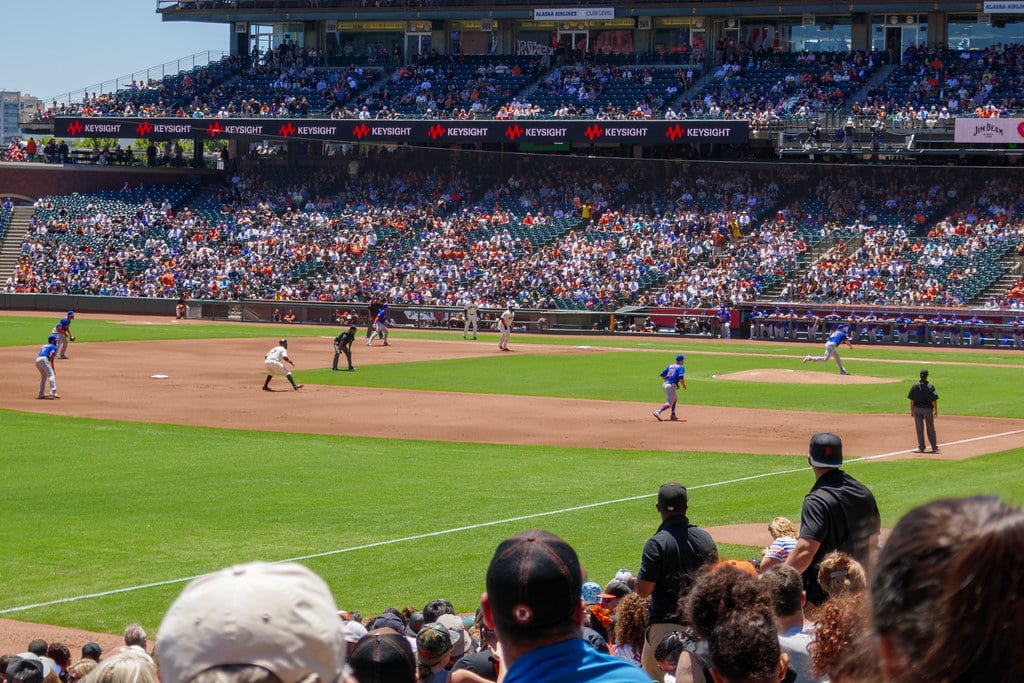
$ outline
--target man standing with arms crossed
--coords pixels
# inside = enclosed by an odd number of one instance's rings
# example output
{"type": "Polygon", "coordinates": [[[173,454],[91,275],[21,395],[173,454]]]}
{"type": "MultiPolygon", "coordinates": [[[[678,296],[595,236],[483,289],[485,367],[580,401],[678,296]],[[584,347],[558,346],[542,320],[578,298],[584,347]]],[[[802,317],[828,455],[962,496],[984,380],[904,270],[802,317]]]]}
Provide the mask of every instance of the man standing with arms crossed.
{"type": "Polygon", "coordinates": [[[920,372],[920,381],[914,384],[908,394],[911,415],[914,419],[918,444],[918,452],[923,453],[925,449],[925,430],[926,430],[932,453],[938,453],[937,438],[934,423],[934,419],[937,414],[937,404],[938,396],[934,386],[928,382],[929,371],[923,368],[920,372]]]}
{"type": "Polygon", "coordinates": [[[697,570],[704,565],[718,561],[717,545],[707,532],[691,524],[686,515],[688,508],[688,497],[685,487],[675,482],[668,482],[660,487],[656,506],[662,520],[657,532],[645,544],[635,588],[640,597],[651,597],[647,627],[641,661],[642,666],[651,679],[662,682],[665,675],[654,656],[655,649],[668,633],[679,629],[678,605],[679,597],[690,585],[697,570]]]}
{"type": "Polygon", "coordinates": [[[880,516],[874,496],[866,486],[840,469],[843,463],[842,440],[832,433],[817,433],[810,440],[808,461],[814,472],[816,482],[803,500],[799,536],[796,546],[787,558],[786,563],[801,572],[808,601],[820,606],[828,597],[818,581],[819,566],[825,555],[834,550],[840,550],[850,555],[865,567],[870,567],[873,553],[877,547],[880,530],[880,516]]]}

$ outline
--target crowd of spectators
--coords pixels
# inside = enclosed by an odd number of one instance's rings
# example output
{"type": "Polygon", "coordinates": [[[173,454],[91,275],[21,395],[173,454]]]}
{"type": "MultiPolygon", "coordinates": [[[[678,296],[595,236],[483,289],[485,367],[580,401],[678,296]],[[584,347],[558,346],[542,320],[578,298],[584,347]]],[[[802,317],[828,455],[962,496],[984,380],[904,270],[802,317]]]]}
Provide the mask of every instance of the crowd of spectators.
{"type": "MultiPolygon", "coordinates": [[[[309,681],[313,683],[477,683],[500,680],[551,682],[562,680],[766,683],[780,680],[950,683],[969,680],[1017,681],[1024,671],[1016,650],[1024,633],[1016,612],[1023,590],[1024,511],[991,496],[938,499],[913,507],[895,523],[887,543],[877,548],[877,527],[864,551],[828,550],[811,574],[798,570],[801,544],[818,542],[801,535],[773,566],[759,566],[756,560],[722,559],[713,537],[692,523],[688,504],[680,512],[687,534],[704,534],[707,546],[702,553],[690,549],[676,586],[653,574],[649,564],[660,539],[672,533],[672,514],[659,502],[663,523],[645,547],[638,575],[622,568],[607,582],[588,581],[583,558],[563,539],[542,530],[529,530],[500,542],[480,583],[486,586],[479,603],[460,611],[446,598],[432,600],[422,607],[388,607],[370,616],[337,599],[329,585],[309,568],[296,563],[247,562],[192,579],[165,611],[153,644],[139,623],[124,629],[124,644],[104,651],[95,641],[83,644],[80,657],[62,643],[33,639],[23,652],[0,654],[0,681],[6,683],[205,683],[309,681]],[[649,621],[654,589],[676,609],[666,623],[649,621]],[[810,580],[821,597],[804,607],[810,580]]],[[[841,528],[828,547],[851,547],[865,532],[841,528]]],[[[817,478],[837,471],[815,464],[817,478]]]]}
{"type": "MultiPolygon", "coordinates": [[[[6,291],[140,296],[359,302],[381,299],[396,303],[456,306],[468,295],[487,307],[514,297],[523,307],[607,310],[626,305],[695,308],[749,303],[771,292],[788,301],[960,306],[1003,272],[998,260],[1024,242],[1024,213],[1017,184],[996,179],[970,187],[966,174],[936,182],[917,181],[900,169],[873,174],[869,184],[824,174],[809,197],[805,191],[812,178],[801,166],[784,175],[729,166],[699,166],[666,178],[659,167],[641,165],[611,173],[597,162],[578,168],[573,164],[532,164],[508,174],[461,166],[439,173],[405,167],[398,159],[365,171],[353,157],[346,172],[322,169],[307,177],[235,174],[227,184],[193,197],[165,201],[161,190],[134,189],[131,200],[115,207],[83,204],[81,197],[40,199],[16,272],[6,280],[6,291]]],[[[1019,299],[1018,288],[993,305],[1012,307],[1019,299]]]]}

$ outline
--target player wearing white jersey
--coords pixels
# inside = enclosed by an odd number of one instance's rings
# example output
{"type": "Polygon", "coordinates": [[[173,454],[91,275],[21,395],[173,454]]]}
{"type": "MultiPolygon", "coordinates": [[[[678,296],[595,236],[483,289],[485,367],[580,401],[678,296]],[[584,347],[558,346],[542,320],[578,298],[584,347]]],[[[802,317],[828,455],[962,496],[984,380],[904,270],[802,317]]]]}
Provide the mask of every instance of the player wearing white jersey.
{"type": "Polygon", "coordinates": [[[514,301],[509,301],[506,309],[501,315],[497,323],[500,334],[499,345],[499,349],[503,351],[509,351],[508,344],[514,320],[514,312],[516,305],[514,301]]]}
{"type": "Polygon", "coordinates": [[[269,383],[275,373],[284,375],[292,385],[294,390],[302,389],[303,384],[296,384],[291,373],[284,364],[286,362],[294,367],[294,363],[289,357],[287,351],[288,339],[280,339],[278,345],[272,348],[265,356],[265,366],[268,373],[263,386],[263,391],[272,391],[269,387],[269,383]]]}
{"type": "Polygon", "coordinates": [[[479,307],[474,298],[470,297],[465,301],[464,306],[465,321],[464,322],[464,340],[472,327],[472,338],[476,341],[478,332],[478,311],[479,307]]]}

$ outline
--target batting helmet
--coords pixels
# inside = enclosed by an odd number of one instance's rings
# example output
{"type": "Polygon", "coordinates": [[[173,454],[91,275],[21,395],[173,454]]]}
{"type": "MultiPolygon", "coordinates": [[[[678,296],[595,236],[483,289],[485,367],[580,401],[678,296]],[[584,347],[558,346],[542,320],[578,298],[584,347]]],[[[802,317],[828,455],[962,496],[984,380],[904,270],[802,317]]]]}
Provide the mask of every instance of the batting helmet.
{"type": "Polygon", "coordinates": [[[287,339],[280,339],[279,341],[279,345],[286,348],[288,344],[287,339]]]}
{"type": "Polygon", "coordinates": [[[54,343],[57,341],[57,337],[54,335],[50,335],[48,338],[48,342],[50,343],[54,343]]]}

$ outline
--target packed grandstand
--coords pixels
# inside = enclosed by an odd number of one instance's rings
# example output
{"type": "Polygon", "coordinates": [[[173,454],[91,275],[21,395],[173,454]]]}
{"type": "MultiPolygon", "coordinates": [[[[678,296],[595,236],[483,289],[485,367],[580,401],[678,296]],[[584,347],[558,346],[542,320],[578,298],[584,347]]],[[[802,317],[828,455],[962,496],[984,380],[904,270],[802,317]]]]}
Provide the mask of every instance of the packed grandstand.
{"type": "MultiPolygon", "coordinates": [[[[311,13],[303,33],[268,8],[262,24],[241,3],[162,3],[166,21],[234,21],[236,32],[229,56],[158,79],[134,79],[114,91],[53,100],[30,116],[41,137],[11,143],[8,160],[124,167],[121,189],[19,197],[34,208],[22,234],[3,236],[18,245],[13,271],[4,274],[4,292],[237,301],[276,301],[454,307],[469,299],[494,308],[513,298],[528,309],[560,311],[749,310],[758,302],[826,311],[832,306],[883,307],[890,316],[907,307],[964,308],[1013,313],[1024,307],[1024,199],[1013,145],[989,143],[980,158],[953,141],[956,120],[1018,120],[1024,91],[1024,49],[1015,15],[974,26],[952,6],[938,15],[809,16],[794,2],[790,15],[771,19],[708,6],[686,21],[658,8],[648,29],[656,39],[678,23],[667,45],[641,42],[642,29],[610,31],[603,22],[503,22],[503,28],[470,27],[449,7],[447,42],[422,43],[423,30],[408,25],[404,41],[389,34],[370,47],[349,35],[359,22],[330,24],[318,12],[337,3],[296,6],[311,13]],[[589,145],[440,144],[444,128],[430,128],[433,145],[349,143],[336,125],[292,127],[291,120],[441,120],[542,121],[687,120],[742,122],[744,144],[692,143],[666,129],[673,144],[600,142],[588,126],[589,145]],[[139,140],[92,138],[77,146],[67,141],[120,125],[150,136],[139,140]],[[139,167],[182,170],[160,185],[135,182],[130,172],[139,167]],[[479,39],[470,28],[514,35],[514,51],[479,39]],[[287,118],[277,134],[262,126],[205,122],[287,118]],[[780,160],[793,144],[803,153],[800,164],[780,160]],[[187,170],[210,163],[218,169],[198,179],[187,170]],[[543,28],[547,47],[533,45],[543,28]]],[[[0,236],[6,232],[12,209],[0,209],[0,236]]],[[[408,9],[388,5],[378,9],[399,16],[408,9]]]]}

